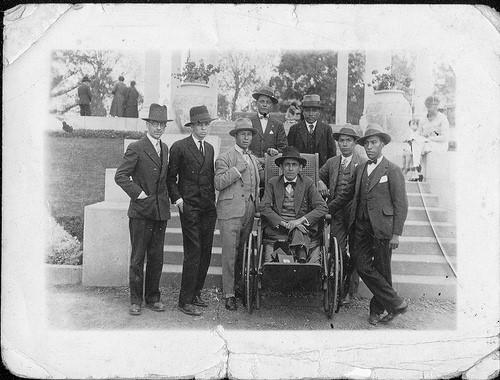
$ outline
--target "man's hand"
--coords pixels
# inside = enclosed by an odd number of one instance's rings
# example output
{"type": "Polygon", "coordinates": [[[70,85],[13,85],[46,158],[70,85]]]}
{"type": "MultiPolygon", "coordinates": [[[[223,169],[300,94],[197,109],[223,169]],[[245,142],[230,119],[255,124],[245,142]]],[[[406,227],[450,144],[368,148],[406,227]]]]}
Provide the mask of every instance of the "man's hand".
{"type": "MultiPolygon", "coordinates": [[[[295,220],[294,220],[286,222],[285,226],[289,231],[293,230],[293,229],[303,225],[306,221],[307,220],[303,217],[300,218],[295,220]]],[[[305,229],[305,226],[304,227],[305,229]]]]}
{"type": "Polygon", "coordinates": [[[243,173],[247,168],[247,164],[245,160],[243,158],[242,160],[238,160],[235,166],[236,169],[241,173],[243,173]]]}
{"type": "Polygon", "coordinates": [[[277,152],[279,151],[273,148],[268,148],[267,150],[267,154],[271,156],[279,155],[277,154],[280,152],[277,152]]]}
{"type": "Polygon", "coordinates": [[[138,199],[143,199],[147,198],[147,196],[144,191],[141,191],[141,192],[137,198],[138,199]]]}
{"type": "Polygon", "coordinates": [[[183,201],[180,201],[177,205],[178,208],[180,213],[183,213],[183,201]]]}
{"type": "Polygon", "coordinates": [[[389,243],[389,245],[391,249],[395,249],[398,248],[399,244],[399,235],[393,234],[393,235],[389,243]]]}
{"type": "Polygon", "coordinates": [[[328,188],[322,180],[319,180],[318,186],[318,190],[321,196],[325,197],[326,196],[330,193],[328,188]]]}

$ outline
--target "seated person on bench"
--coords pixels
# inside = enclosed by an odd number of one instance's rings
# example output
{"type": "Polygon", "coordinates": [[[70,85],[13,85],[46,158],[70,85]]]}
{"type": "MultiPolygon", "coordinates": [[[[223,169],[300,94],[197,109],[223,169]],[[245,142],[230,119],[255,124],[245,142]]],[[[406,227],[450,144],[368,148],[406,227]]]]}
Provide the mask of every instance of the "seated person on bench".
{"type": "Polygon", "coordinates": [[[312,179],[300,173],[303,167],[307,164],[307,160],[303,158],[295,147],[290,146],[284,148],[282,156],[275,159],[276,166],[280,166],[283,174],[270,179],[265,187],[265,192],[259,210],[263,218],[263,238],[265,253],[264,262],[278,261],[274,251],[274,243],[278,241],[288,241],[291,253],[296,261],[302,263],[320,263],[320,253],[319,240],[322,232],[318,230],[318,222],[328,213],[328,207],[314,184],[312,179]]]}

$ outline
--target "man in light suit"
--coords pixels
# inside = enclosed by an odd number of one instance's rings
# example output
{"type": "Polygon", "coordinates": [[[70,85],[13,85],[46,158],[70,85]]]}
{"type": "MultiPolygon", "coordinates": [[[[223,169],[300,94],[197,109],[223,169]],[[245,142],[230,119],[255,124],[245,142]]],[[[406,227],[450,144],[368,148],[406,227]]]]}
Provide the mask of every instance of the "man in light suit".
{"type": "Polygon", "coordinates": [[[90,81],[88,76],[84,76],[81,83],[77,89],[81,116],[91,116],[91,107],[90,109],[91,100],[90,81]]]}
{"type": "Polygon", "coordinates": [[[219,192],[217,203],[217,215],[219,223],[222,245],[222,266],[223,292],[226,299],[225,307],[229,310],[236,310],[237,306],[235,296],[240,292],[243,248],[252,230],[254,215],[258,205],[258,192],[260,179],[263,172],[262,167],[255,156],[250,152],[249,147],[253,137],[258,133],[248,118],[240,118],[235,121],[235,128],[228,133],[235,138],[235,146],[218,157],[215,164],[215,187],[219,192]]]}
{"type": "Polygon", "coordinates": [[[278,99],[274,95],[274,91],[272,87],[264,86],[251,95],[256,100],[256,104],[258,109],[258,113],[250,117],[253,127],[257,132],[250,145],[250,149],[254,155],[258,157],[261,164],[265,165],[264,153],[274,156],[281,152],[288,144],[285,130],[283,125],[280,121],[270,117],[270,113],[273,106],[278,103],[278,99]]]}
{"type": "Polygon", "coordinates": [[[174,143],[171,148],[167,180],[171,201],[176,204],[179,210],[182,230],[184,255],[181,285],[178,305],[178,309],[188,315],[197,316],[202,314],[193,306],[208,307],[208,303],[201,298],[201,293],[210,263],[216,218],[214,179],[214,147],[204,140],[208,132],[209,123],[215,119],[210,117],[206,105],[191,107],[190,112],[190,122],[184,126],[191,127],[191,135],[174,143]]]}
{"type": "Polygon", "coordinates": [[[282,174],[271,178],[265,188],[265,192],[260,207],[260,211],[263,218],[263,234],[266,241],[265,248],[265,262],[278,261],[272,257],[274,249],[274,242],[284,240],[289,242],[290,251],[296,262],[303,263],[307,262],[314,263],[320,263],[320,247],[319,240],[321,232],[318,227],[318,222],[328,213],[328,207],[315,186],[312,179],[306,176],[302,176],[300,172],[307,163],[306,159],[302,158],[296,148],[289,146],[284,149],[282,156],[275,159],[276,165],[281,167],[282,174]]]}
{"type": "MultiPolygon", "coordinates": [[[[354,175],[356,167],[360,164],[366,162],[366,158],[355,152],[356,141],[359,137],[352,125],[347,124],[337,133],[333,133],[333,138],[338,142],[341,155],[329,158],[325,164],[320,168],[319,173],[320,180],[318,186],[319,190],[322,195],[329,195],[329,200],[333,200],[346,186],[349,181],[354,175]]],[[[354,258],[353,241],[347,237],[353,238],[348,233],[349,229],[350,214],[352,202],[349,203],[332,215],[331,224],[331,236],[337,237],[337,241],[343,256],[344,276],[346,288],[343,297],[342,304],[349,304],[357,290],[359,283],[359,278],[354,266],[354,258]],[[349,257],[348,254],[348,240],[349,242],[349,257]]]]}
{"type": "Polygon", "coordinates": [[[382,155],[382,148],[391,141],[391,137],[383,131],[381,126],[373,124],[367,126],[364,137],[358,139],[357,143],[363,146],[369,159],[365,164],[358,165],[355,170],[355,174],[341,193],[336,196],[328,205],[332,215],[352,200],[353,204],[349,225],[353,230],[353,236],[356,268],[362,280],[373,294],[370,304],[370,312],[369,323],[374,325],[380,322],[387,323],[400,314],[406,312],[408,305],[395,291],[392,287],[391,264],[392,250],[399,246],[399,237],[402,233],[408,210],[408,202],[405,187],[405,181],[401,168],[388,160],[382,155]],[[381,319],[380,317],[384,310],[388,313],[381,319]]]}
{"type": "Polygon", "coordinates": [[[322,167],[328,159],[336,155],[336,146],[332,134],[332,128],[327,124],[319,121],[320,113],[322,107],[319,95],[311,94],[303,97],[301,106],[304,119],[291,126],[288,135],[288,145],[296,147],[300,153],[304,153],[313,154],[318,153],[319,157],[319,167],[322,167]]]}
{"type": "Polygon", "coordinates": [[[165,232],[167,221],[170,217],[170,207],[167,186],[168,146],[159,140],[166,127],[166,123],[170,121],[167,117],[167,107],[152,103],[150,107],[149,117],[145,119],[148,131],[143,138],[129,145],[115,175],[115,182],[130,196],[130,205],[128,211],[130,235],[132,248],[130,260],[129,277],[131,306],[128,312],[133,315],[140,315],[143,299],[146,307],[156,311],[164,311],[165,307],[160,299],[159,283],[163,267],[163,251],[165,232]],[[144,284],[144,262],[147,254],[147,259],[145,285],[144,284]]]}

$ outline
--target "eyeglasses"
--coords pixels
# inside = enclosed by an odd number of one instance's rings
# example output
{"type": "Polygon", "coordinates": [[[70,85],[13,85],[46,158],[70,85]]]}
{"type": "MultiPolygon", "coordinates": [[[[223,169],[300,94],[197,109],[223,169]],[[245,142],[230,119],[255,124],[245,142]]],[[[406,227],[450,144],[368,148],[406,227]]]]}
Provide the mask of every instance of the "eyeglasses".
{"type": "Polygon", "coordinates": [[[165,129],[166,127],[166,123],[163,123],[152,121],[150,122],[149,122],[153,128],[160,129],[165,129]]]}

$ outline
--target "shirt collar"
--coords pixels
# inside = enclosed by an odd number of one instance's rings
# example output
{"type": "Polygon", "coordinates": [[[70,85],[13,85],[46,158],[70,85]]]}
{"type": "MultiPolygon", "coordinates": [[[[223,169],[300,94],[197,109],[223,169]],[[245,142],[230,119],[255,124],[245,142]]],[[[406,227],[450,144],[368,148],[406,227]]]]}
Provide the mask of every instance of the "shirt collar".
{"type": "Polygon", "coordinates": [[[298,176],[297,176],[292,180],[287,180],[285,176],[283,176],[284,180],[284,182],[291,182],[296,183],[297,181],[298,176]]]}
{"type": "Polygon", "coordinates": [[[315,127],[313,128],[314,130],[317,124],[318,120],[317,120],[313,123],[309,123],[306,121],[305,120],[306,126],[309,130],[309,126],[312,125],[315,127]]]}
{"type": "MultiPolygon", "coordinates": [[[[243,155],[246,152],[243,149],[236,144],[235,143],[235,147],[234,145],[236,151],[243,155]]],[[[250,153],[249,149],[248,151],[247,149],[246,153],[250,153]]]]}
{"type": "Polygon", "coordinates": [[[341,157],[341,162],[344,161],[346,162],[346,166],[347,165],[352,161],[353,155],[352,153],[350,156],[346,157],[345,158],[342,154],[341,157]]]}
{"type": "Polygon", "coordinates": [[[201,141],[203,146],[204,146],[204,140],[200,140],[196,138],[192,133],[191,136],[196,146],[199,147],[199,141],[201,141]]]}
{"type": "Polygon", "coordinates": [[[158,140],[152,137],[149,133],[149,131],[146,135],[154,147],[155,145],[156,147],[157,142],[161,139],[158,139],[158,140]]]}
{"type": "Polygon", "coordinates": [[[376,168],[381,162],[384,157],[382,154],[381,156],[377,158],[377,163],[372,166],[373,165],[368,165],[372,168],[376,168]]]}

